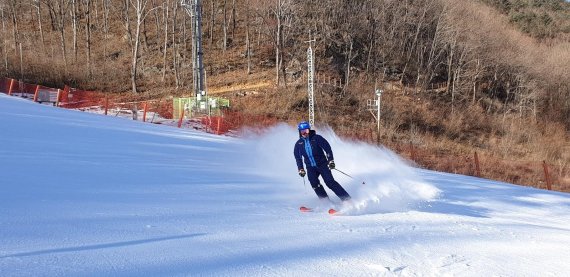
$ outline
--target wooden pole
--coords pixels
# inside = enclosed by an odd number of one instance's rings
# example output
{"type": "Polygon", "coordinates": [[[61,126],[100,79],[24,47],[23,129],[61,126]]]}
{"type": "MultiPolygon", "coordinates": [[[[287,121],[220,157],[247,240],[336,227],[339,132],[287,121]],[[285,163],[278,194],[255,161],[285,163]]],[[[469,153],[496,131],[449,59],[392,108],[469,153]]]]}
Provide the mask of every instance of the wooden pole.
{"type": "Polygon", "coordinates": [[[221,116],[218,116],[217,126],[217,130],[216,134],[218,135],[222,134],[220,133],[221,119],[222,119],[221,116]]]}
{"type": "Polygon", "coordinates": [[[410,140],[410,145],[411,157],[412,161],[416,162],[416,155],[413,143],[410,140]]]}
{"type": "Polygon", "coordinates": [[[57,96],[56,103],[56,107],[59,107],[59,104],[61,96],[61,90],[59,89],[57,89],[57,96]]]}
{"type": "Polygon", "coordinates": [[[14,81],[15,81],[14,79],[10,79],[10,84],[8,92],[8,96],[9,95],[11,96],[13,88],[14,81]]]}
{"type": "Polygon", "coordinates": [[[143,108],[144,106],[143,117],[143,122],[146,122],[146,117],[148,104],[145,102],[143,108]]]}
{"type": "Polygon", "coordinates": [[[108,113],[108,105],[109,107],[108,102],[109,102],[108,99],[108,95],[109,94],[105,93],[105,109],[104,114],[107,115],[108,113]]]}
{"type": "Polygon", "coordinates": [[[545,180],[547,185],[547,189],[550,190],[552,190],[550,177],[549,174],[548,166],[546,162],[544,160],[543,163],[543,167],[545,176],[545,180]]]}
{"type": "Polygon", "coordinates": [[[181,128],[184,116],[184,109],[181,109],[180,113],[180,117],[178,123],[178,128],[181,128]]]}
{"type": "Polygon", "coordinates": [[[38,95],[39,91],[39,87],[41,86],[37,85],[36,86],[36,87],[33,100],[35,102],[37,102],[38,95]]]}
{"type": "Polygon", "coordinates": [[[476,177],[481,177],[480,166],[480,165],[477,152],[475,150],[474,155],[475,169],[475,173],[476,177]]]}
{"type": "Polygon", "coordinates": [[[70,87],[66,85],[64,87],[63,93],[64,97],[68,98],[64,101],[67,103],[69,103],[70,87]]]}

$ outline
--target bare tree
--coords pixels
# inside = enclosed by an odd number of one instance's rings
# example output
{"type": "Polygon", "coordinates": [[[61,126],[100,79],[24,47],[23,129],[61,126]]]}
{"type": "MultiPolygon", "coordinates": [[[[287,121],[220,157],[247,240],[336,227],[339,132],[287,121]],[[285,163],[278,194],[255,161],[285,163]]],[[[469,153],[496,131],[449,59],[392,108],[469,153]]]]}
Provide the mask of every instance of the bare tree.
{"type": "Polygon", "coordinates": [[[211,22],[209,28],[209,37],[210,35],[209,45],[212,46],[213,42],[213,38],[214,34],[213,34],[215,23],[215,0],[211,0],[211,22]]]}
{"type": "Polygon", "coordinates": [[[14,45],[14,52],[17,53],[18,46],[19,40],[19,36],[18,19],[17,21],[18,15],[18,9],[17,5],[16,0],[12,0],[11,2],[10,0],[10,8],[12,20],[12,25],[14,45]]]}
{"type": "Polygon", "coordinates": [[[141,28],[143,22],[151,11],[159,7],[159,6],[148,9],[149,0],[131,0],[130,3],[134,9],[136,21],[135,22],[135,30],[133,39],[132,44],[132,55],[131,74],[131,78],[132,92],[137,94],[137,87],[136,83],[138,66],[139,58],[138,59],[139,53],[140,42],[141,28]]]}
{"type": "Polygon", "coordinates": [[[73,45],[74,60],[77,61],[78,49],[77,50],[78,41],[77,37],[78,23],[78,13],[77,8],[78,10],[77,4],[77,0],[70,0],[71,5],[71,9],[70,13],[71,13],[73,37],[73,42],[72,47],[73,45]]]}
{"type": "MultiPolygon", "coordinates": [[[[275,56],[276,86],[285,85],[287,84],[285,77],[285,69],[283,60],[284,54],[284,34],[286,26],[291,27],[289,24],[293,15],[292,9],[294,4],[292,0],[271,0],[267,1],[260,1],[258,14],[262,19],[262,23],[265,24],[269,34],[273,41],[275,56]]],[[[258,28],[258,39],[261,32],[258,28]]]]}
{"type": "Polygon", "coordinates": [[[0,6],[0,10],[2,22],[2,33],[3,47],[4,65],[6,73],[8,72],[7,46],[6,41],[7,41],[6,37],[5,24],[4,10],[4,6],[0,6]]]}
{"type": "Polygon", "coordinates": [[[132,32],[131,23],[130,6],[131,8],[130,0],[124,0],[123,3],[123,7],[121,15],[122,17],[124,26],[126,31],[126,35],[128,36],[128,41],[131,47],[131,49],[134,47],[133,42],[133,36],[132,32]]]}
{"type": "Polygon", "coordinates": [[[103,1],[102,5],[103,9],[103,41],[102,43],[103,47],[103,51],[104,61],[105,59],[104,65],[106,64],[107,54],[107,42],[109,35],[109,21],[110,5],[109,0],[101,0],[103,1]]]}
{"type": "Polygon", "coordinates": [[[42,45],[42,52],[46,53],[45,52],[45,43],[43,27],[42,22],[41,2],[40,0],[33,0],[33,5],[36,9],[38,22],[38,29],[40,34],[40,38],[42,45]]]}
{"type": "Polygon", "coordinates": [[[236,41],[235,40],[235,36],[236,24],[236,0],[232,0],[232,40],[236,41]]]}
{"type": "Polygon", "coordinates": [[[92,67],[91,38],[91,9],[92,1],[90,0],[85,0],[86,10],[85,9],[86,17],[86,27],[85,25],[86,31],[86,42],[87,54],[86,59],[87,57],[88,78],[91,79],[93,75],[92,67]]]}
{"type": "Polygon", "coordinates": [[[166,1],[163,4],[163,14],[164,30],[164,34],[163,55],[163,69],[161,82],[165,82],[165,78],[167,69],[167,64],[166,60],[167,56],[168,33],[168,25],[169,7],[170,5],[168,0],[164,0],[166,1]]]}
{"type": "Polygon", "coordinates": [[[282,76],[284,79],[284,75],[281,74],[282,63],[283,51],[283,30],[282,32],[283,27],[282,23],[283,19],[283,9],[282,0],[277,0],[277,6],[275,10],[276,25],[275,42],[275,53],[276,75],[276,85],[279,86],[281,82],[282,76]]]}
{"type": "Polygon", "coordinates": [[[250,13],[249,0],[246,0],[245,9],[246,7],[246,50],[245,54],[247,59],[247,75],[251,74],[251,51],[250,30],[250,13]]]}
{"type": "Polygon", "coordinates": [[[179,3],[175,1],[174,4],[173,10],[172,25],[172,32],[173,64],[173,71],[175,79],[175,85],[178,90],[180,84],[179,73],[179,63],[178,54],[179,56],[178,48],[178,44],[176,38],[177,19],[179,3]]]}
{"type": "Polygon", "coordinates": [[[225,54],[227,47],[227,0],[224,0],[223,5],[223,20],[222,24],[223,36],[222,49],[225,54]]]}
{"type": "Polygon", "coordinates": [[[67,75],[68,71],[67,53],[66,48],[65,26],[66,12],[69,7],[69,2],[65,0],[46,0],[46,4],[50,10],[50,14],[52,18],[52,26],[59,32],[61,44],[62,54],[62,58],[64,62],[64,74],[67,75]]]}

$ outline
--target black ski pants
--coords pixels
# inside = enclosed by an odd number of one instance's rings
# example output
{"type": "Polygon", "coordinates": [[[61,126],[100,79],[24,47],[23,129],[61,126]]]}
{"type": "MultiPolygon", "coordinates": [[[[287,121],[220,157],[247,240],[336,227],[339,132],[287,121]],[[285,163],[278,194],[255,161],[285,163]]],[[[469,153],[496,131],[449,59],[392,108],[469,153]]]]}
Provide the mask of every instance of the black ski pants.
{"type": "Polygon", "coordinates": [[[329,198],[324,188],[319,181],[319,176],[321,176],[325,183],[327,187],[333,191],[342,201],[349,200],[350,196],[346,191],[334,178],[331,171],[326,164],[318,167],[307,166],[307,173],[308,179],[312,187],[319,198],[329,198]]]}

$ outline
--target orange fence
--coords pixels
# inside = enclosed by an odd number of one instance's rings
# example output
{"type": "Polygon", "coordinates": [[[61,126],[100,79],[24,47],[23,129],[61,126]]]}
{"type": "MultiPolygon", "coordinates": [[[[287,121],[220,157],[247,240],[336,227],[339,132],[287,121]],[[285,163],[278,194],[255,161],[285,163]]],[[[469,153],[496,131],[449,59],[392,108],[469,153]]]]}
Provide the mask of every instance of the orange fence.
{"type": "Polygon", "coordinates": [[[9,95],[23,97],[21,98],[33,99],[33,101],[42,103],[46,102],[51,103],[55,105],[57,103],[58,95],[59,90],[38,85],[34,84],[28,84],[17,80],[5,78],[0,81],[0,91],[9,95]]]}
{"type": "MultiPolygon", "coordinates": [[[[137,116],[138,120],[154,123],[161,123],[165,119],[173,119],[173,100],[168,98],[160,99],[141,99],[140,95],[135,95],[131,93],[118,93],[112,94],[94,91],[88,91],[66,86],[62,89],[50,88],[33,84],[27,84],[14,79],[4,78],[0,80],[0,92],[14,96],[18,96],[42,103],[46,102],[62,108],[94,112],[112,116],[132,117],[133,108],[136,104],[137,116]]],[[[205,117],[197,120],[209,133],[222,134],[228,133],[232,129],[236,129],[245,125],[252,126],[256,124],[247,124],[254,121],[258,125],[267,125],[266,119],[256,118],[252,121],[250,115],[246,121],[245,117],[238,113],[227,112],[220,116],[205,117]]],[[[185,118],[178,122],[178,127],[181,127],[184,120],[191,121],[185,118]]]]}
{"type": "Polygon", "coordinates": [[[529,160],[525,161],[511,159],[482,149],[471,153],[462,153],[449,149],[441,149],[429,144],[407,142],[403,143],[399,140],[378,139],[376,130],[353,133],[338,133],[339,135],[374,144],[379,143],[413,162],[418,167],[439,171],[479,177],[538,188],[559,191],[570,192],[570,165],[554,162],[529,160]]]}
{"type": "Polygon", "coordinates": [[[68,86],[65,86],[63,90],[60,94],[59,101],[59,106],[63,108],[76,109],[96,106],[105,107],[107,96],[106,98],[106,94],[101,92],[87,91],[75,89],[68,86]]]}
{"type": "Polygon", "coordinates": [[[224,110],[222,116],[215,116],[205,117],[201,119],[201,124],[206,127],[208,132],[219,134],[225,134],[233,130],[237,130],[243,127],[250,127],[253,131],[266,129],[268,127],[274,125],[278,123],[277,119],[261,115],[245,115],[242,113],[234,111],[224,110]]]}
{"type": "Polygon", "coordinates": [[[471,154],[459,155],[455,153],[435,151],[428,149],[409,143],[408,145],[404,144],[395,144],[390,147],[395,151],[407,157],[419,166],[434,170],[453,173],[487,178],[544,189],[562,191],[570,191],[570,183],[568,177],[570,173],[568,167],[549,164],[545,161],[524,161],[510,160],[490,154],[484,155],[475,151],[471,154]]]}
{"type": "Polygon", "coordinates": [[[28,84],[14,79],[4,78],[0,80],[0,92],[10,95],[30,99],[35,102],[44,103],[48,103],[63,108],[71,109],[88,110],[116,116],[128,113],[132,114],[133,106],[136,104],[140,114],[139,120],[150,122],[160,122],[159,119],[172,119],[172,101],[167,99],[160,99],[142,100],[139,96],[131,94],[111,94],[100,92],[82,90],[66,86],[62,89],[52,88],[34,84],[28,84]]]}

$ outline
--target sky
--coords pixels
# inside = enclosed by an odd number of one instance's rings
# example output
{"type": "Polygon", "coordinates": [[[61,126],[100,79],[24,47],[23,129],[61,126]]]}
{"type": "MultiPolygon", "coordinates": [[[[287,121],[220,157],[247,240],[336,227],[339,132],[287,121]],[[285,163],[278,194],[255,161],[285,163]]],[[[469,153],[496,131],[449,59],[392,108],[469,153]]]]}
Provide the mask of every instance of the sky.
{"type": "Polygon", "coordinates": [[[472,177],[417,169],[388,149],[340,138],[328,127],[317,127],[316,131],[331,142],[337,168],[351,175],[352,179],[336,172],[334,176],[354,198],[345,205],[328,189],[332,202],[321,202],[298,174],[293,155],[293,146],[298,137],[295,127],[281,124],[261,132],[241,131],[238,137],[218,136],[191,129],[184,129],[41,105],[0,93],[0,264],[0,276],[563,276],[570,272],[570,195],[472,177]],[[326,211],[333,206],[341,213],[332,217],[326,211]],[[313,212],[301,213],[299,206],[313,207],[313,212]]]}

